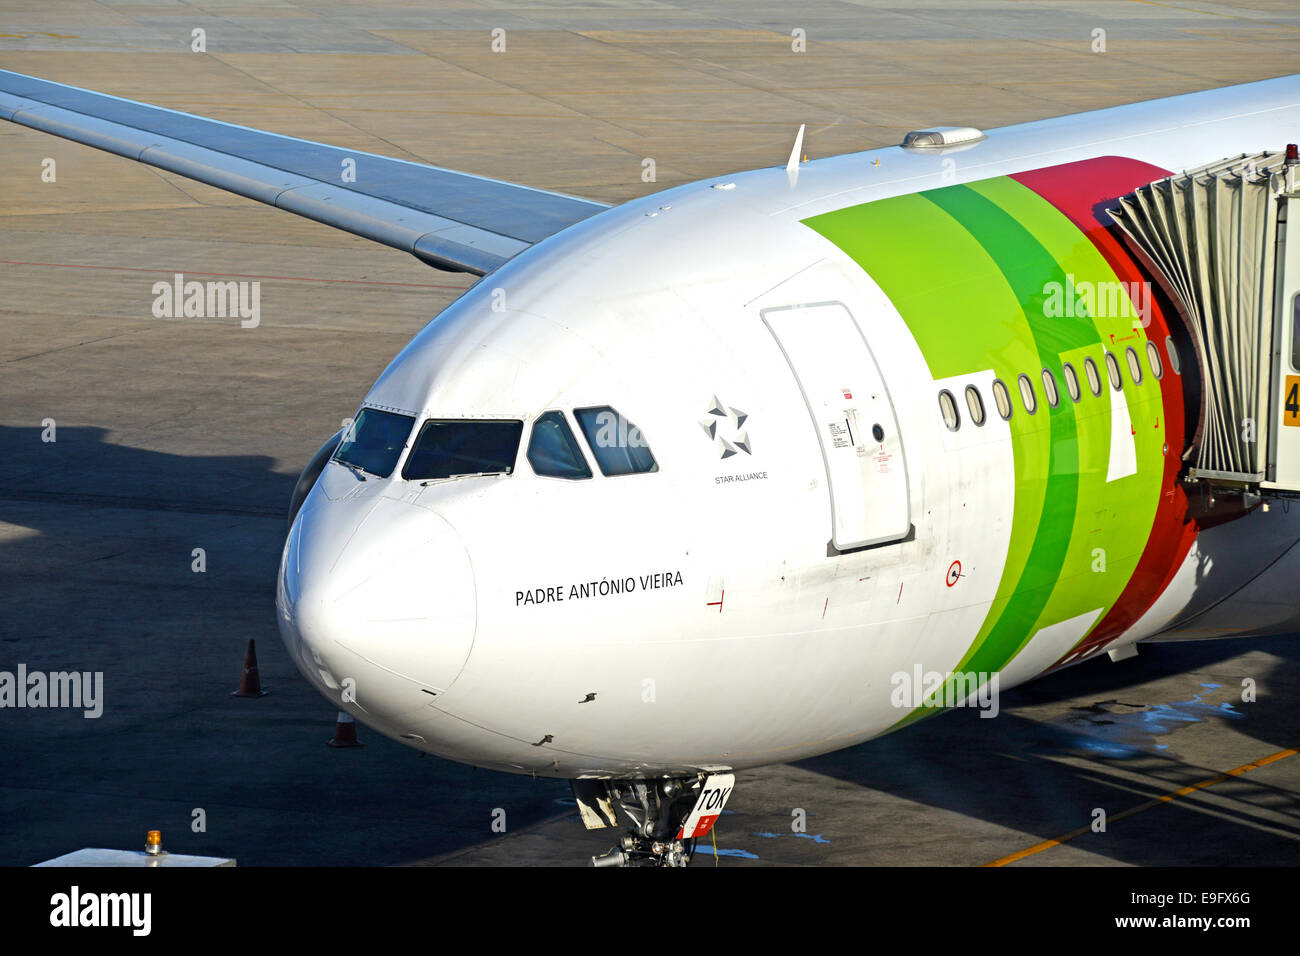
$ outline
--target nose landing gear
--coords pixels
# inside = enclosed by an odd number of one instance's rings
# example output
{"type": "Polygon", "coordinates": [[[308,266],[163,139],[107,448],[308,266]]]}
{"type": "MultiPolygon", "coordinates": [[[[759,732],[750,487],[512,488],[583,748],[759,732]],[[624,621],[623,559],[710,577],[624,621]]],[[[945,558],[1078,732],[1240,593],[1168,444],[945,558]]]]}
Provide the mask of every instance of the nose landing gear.
{"type": "Polygon", "coordinates": [[[693,858],[696,840],[653,841],[631,834],[623,836],[618,845],[601,855],[591,857],[591,865],[595,867],[686,867],[693,858]]]}
{"type": "Polygon", "coordinates": [[[720,815],[734,785],[734,777],[728,774],[710,775],[699,774],[693,777],[675,777],[647,780],[576,780],[571,782],[584,824],[590,829],[616,826],[621,822],[628,832],[607,853],[590,858],[593,866],[618,866],[685,867],[693,858],[698,839],[707,834],[720,815]]]}

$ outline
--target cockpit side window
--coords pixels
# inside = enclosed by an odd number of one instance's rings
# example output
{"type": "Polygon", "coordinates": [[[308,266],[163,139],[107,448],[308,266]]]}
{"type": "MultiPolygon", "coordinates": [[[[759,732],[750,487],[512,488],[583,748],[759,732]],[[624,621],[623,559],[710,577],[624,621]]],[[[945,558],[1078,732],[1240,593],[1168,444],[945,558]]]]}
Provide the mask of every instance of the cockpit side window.
{"type": "Polygon", "coordinates": [[[603,474],[609,476],[657,472],[658,465],[641,430],[609,405],[575,409],[574,413],[603,474]]]}
{"type": "Polygon", "coordinates": [[[423,425],[404,466],[402,474],[408,480],[437,479],[484,474],[512,474],[523,429],[522,420],[428,420],[423,425]]]}
{"type": "Polygon", "coordinates": [[[561,411],[548,411],[538,417],[533,424],[527,454],[528,461],[536,475],[576,480],[588,479],[593,476],[579,445],[561,411]]]}
{"type": "Polygon", "coordinates": [[[345,434],[334,455],[334,459],[379,477],[386,478],[391,475],[414,425],[415,418],[408,416],[363,406],[345,434]]]}

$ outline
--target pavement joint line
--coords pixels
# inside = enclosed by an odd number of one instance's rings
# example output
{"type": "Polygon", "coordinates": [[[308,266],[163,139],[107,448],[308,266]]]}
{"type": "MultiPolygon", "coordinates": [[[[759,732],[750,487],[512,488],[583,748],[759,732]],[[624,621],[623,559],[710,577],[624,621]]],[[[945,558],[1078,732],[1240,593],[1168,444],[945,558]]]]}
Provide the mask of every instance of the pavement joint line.
{"type": "Polygon", "coordinates": [[[357,279],[334,279],[313,277],[235,273],[186,271],[172,268],[111,266],[69,263],[36,262],[8,260],[0,260],[0,264],[9,265],[58,268],[172,274],[179,272],[185,275],[225,277],[310,282],[330,284],[350,284],[442,289],[457,291],[464,291],[462,286],[421,283],[413,283],[357,279]]]}
{"type": "Polygon", "coordinates": [[[31,353],[4,360],[6,364],[12,364],[44,356],[110,340],[142,331],[145,329],[126,329],[111,334],[45,350],[35,353],[31,353]]]}
{"type": "Polygon", "coordinates": [[[285,511],[266,508],[242,507],[214,502],[186,502],[168,501],[163,499],[0,488],[0,500],[40,503],[51,503],[98,508],[126,509],[204,515],[228,515],[241,517],[285,519],[285,511]]]}
{"type": "Polygon", "coordinates": [[[1273,27],[1280,27],[1288,29],[1297,29],[1294,25],[1253,17],[1242,17],[1199,8],[1153,0],[1132,0],[1132,2],[1195,13],[1206,16],[1213,16],[1232,20],[1273,27]]]}
{"type": "MultiPolygon", "coordinates": [[[[147,793],[125,792],[91,791],[63,788],[26,785],[7,785],[0,788],[0,792],[8,792],[30,794],[67,794],[76,797],[105,798],[135,797],[141,800],[167,805],[192,806],[193,800],[188,798],[151,795],[147,793]]],[[[205,808],[244,810],[302,814],[325,818],[339,817],[355,822],[355,814],[350,810],[325,810],[318,807],[306,810],[291,806],[277,806],[269,804],[227,801],[211,802],[205,808]]],[[[400,823],[406,822],[410,818],[403,816],[378,816],[368,813],[367,820],[373,821],[378,820],[400,823]]],[[[466,833],[476,833],[479,827],[475,825],[446,824],[449,828],[466,833]]],[[[458,853],[471,851],[480,845],[476,845],[447,852],[458,853]]],[[[543,820],[531,826],[553,821],[543,820]]]]}
{"type": "MultiPolygon", "coordinates": [[[[1186,786],[1108,817],[1108,824],[1136,814],[1145,810],[1171,802],[1180,797],[1231,779],[1294,755],[1299,752],[1296,748],[1283,750],[1194,784],[1186,786]]],[[[1052,839],[1044,841],[983,865],[985,867],[1001,867],[1062,844],[1091,831],[1089,824],[1052,839]]]]}

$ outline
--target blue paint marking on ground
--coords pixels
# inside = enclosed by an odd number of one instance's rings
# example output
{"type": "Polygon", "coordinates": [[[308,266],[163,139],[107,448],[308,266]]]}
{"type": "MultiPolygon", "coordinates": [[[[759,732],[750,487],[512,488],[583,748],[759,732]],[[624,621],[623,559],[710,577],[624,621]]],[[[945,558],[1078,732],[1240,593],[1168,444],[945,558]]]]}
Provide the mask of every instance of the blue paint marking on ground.
{"type": "MultiPolygon", "coordinates": [[[[813,835],[804,833],[793,833],[792,835],[798,838],[809,839],[819,844],[828,844],[831,842],[820,834],[813,835]]],[[[762,838],[769,839],[773,839],[786,835],[781,833],[767,832],[754,832],[752,835],[762,838]]]]}
{"type": "Polygon", "coordinates": [[[1216,717],[1226,719],[1243,719],[1246,715],[1237,709],[1232,701],[1213,703],[1205,700],[1210,691],[1224,685],[1202,684],[1208,691],[1203,695],[1195,695],[1192,699],[1145,706],[1114,701],[1105,701],[1086,708],[1074,708],[1072,713],[1053,727],[1043,728],[1052,748],[1080,751],[1105,759],[1129,759],[1142,754],[1169,750],[1169,744],[1156,741],[1177,730],[1216,717]]]}
{"type": "Polygon", "coordinates": [[[1218,716],[1230,718],[1239,718],[1245,715],[1235,710],[1231,702],[1226,702],[1216,705],[1204,703],[1201,696],[1196,696],[1193,700],[1156,705],[1149,710],[1137,715],[1145,731],[1152,734],[1166,734],[1176,726],[1201,722],[1208,716],[1218,716]]]}
{"type": "Polygon", "coordinates": [[[1100,756],[1119,759],[1131,758],[1143,752],[1137,748],[1122,743],[1080,735],[1075,740],[1075,748],[1100,756]]]}
{"type": "MultiPolygon", "coordinates": [[[[756,854],[740,849],[718,848],[715,855],[719,857],[726,856],[757,860],[759,858],[756,854]]],[[[713,846],[702,846],[696,852],[715,853],[713,846]]]]}

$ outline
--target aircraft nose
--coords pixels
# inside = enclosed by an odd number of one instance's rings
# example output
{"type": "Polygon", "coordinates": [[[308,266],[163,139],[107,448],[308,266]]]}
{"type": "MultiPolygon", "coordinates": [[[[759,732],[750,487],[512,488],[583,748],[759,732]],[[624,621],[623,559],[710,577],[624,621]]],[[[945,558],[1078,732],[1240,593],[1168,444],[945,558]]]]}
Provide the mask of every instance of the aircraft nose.
{"type": "Polygon", "coordinates": [[[329,698],[338,701],[348,691],[361,711],[376,712],[376,708],[405,712],[427,706],[430,698],[420,691],[444,692],[455,680],[469,655],[475,631],[476,597],[470,558],[454,527],[430,509],[385,498],[331,501],[323,495],[311,495],[293,526],[284,549],[276,599],[282,639],[301,672],[329,698]]]}

